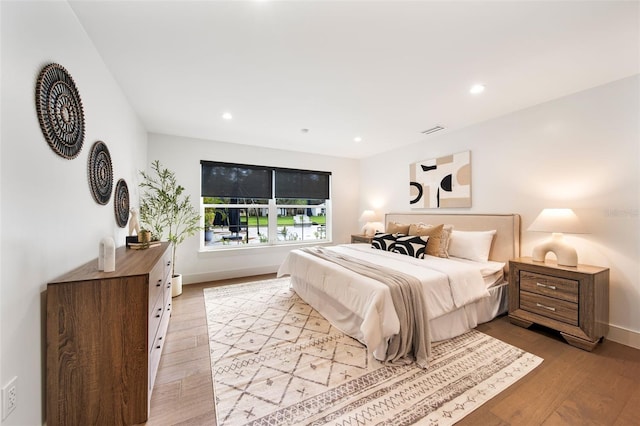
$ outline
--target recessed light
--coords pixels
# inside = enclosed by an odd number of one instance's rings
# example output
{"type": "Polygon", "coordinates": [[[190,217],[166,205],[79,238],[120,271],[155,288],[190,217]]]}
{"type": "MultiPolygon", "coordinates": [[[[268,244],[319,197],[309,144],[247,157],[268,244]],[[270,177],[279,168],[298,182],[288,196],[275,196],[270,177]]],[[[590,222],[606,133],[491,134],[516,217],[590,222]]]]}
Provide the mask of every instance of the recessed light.
{"type": "Polygon", "coordinates": [[[301,132],[306,134],[307,132],[308,134],[309,130],[308,128],[303,128],[302,127],[301,132]]]}
{"type": "Polygon", "coordinates": [[[222,114],[222,118],[226,120],[231,120],[233,117],[231,113],[227,112],[226,112],[222,114]]]}
{"type": "Polygon", "coordinates": [[[355,143],[356,141],[357,143],[362,141],[362,138],[358,136],[359,137],[355,137],[354,139],[355,143]]]}
{"type": "Polygon", "coordinates": [[[472,94],[478,94],[482,93],[485,89],[485,86],[481,84],[476,84],[472,86],[471,87],[469,91],[472,94]]]}

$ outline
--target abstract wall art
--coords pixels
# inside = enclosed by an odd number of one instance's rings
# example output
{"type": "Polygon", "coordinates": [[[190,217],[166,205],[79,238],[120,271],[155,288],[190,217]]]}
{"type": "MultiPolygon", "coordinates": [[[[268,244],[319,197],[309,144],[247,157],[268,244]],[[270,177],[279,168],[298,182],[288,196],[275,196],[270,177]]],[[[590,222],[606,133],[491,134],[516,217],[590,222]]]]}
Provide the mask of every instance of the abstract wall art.
{"type": "Polygon", "coordinates": [[[415,209],[424,208],[460,208],[471,207],[471,154],[469,150],[459,153],[427,160],[420,161],[410,164],[410,206],[415,209]]]}

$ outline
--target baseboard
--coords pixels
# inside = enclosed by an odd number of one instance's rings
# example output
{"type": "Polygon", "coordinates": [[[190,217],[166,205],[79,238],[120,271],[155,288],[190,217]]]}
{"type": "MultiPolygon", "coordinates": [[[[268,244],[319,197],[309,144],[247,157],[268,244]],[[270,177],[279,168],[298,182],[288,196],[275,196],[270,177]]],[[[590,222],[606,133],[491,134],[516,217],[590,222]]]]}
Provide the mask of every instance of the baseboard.
{"type": "Polygon", "coordinates": [[[210,272],[197,274],[183,275],[183,284],[190,284],[229,279],[276,273],[278,269],[279,265],[275,265],[271,266],[267,266],[250,268],[244,267],[241,269],[235,269],[231,270],[210,272]]]}
{"type": "Polygon", "coordinates": [[[609,340],[635,348],[640,350],[640,332],[633,331],[622,327],[610,325],[609,327],[609,331],[606,338],[609,340]]]}

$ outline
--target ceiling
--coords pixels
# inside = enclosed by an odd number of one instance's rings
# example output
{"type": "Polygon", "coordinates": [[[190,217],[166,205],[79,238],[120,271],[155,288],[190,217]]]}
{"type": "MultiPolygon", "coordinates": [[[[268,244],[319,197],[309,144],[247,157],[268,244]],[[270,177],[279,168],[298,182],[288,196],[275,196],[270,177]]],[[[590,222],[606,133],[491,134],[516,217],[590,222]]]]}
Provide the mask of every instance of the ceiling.
{"type": "Polygon", "coordinates": [[[640,72],[639,2],[533,1],[467,1],[172,1],[70,1],[71,7],[149,132],[353,158],[362,158],[421,141],[425,142],[451,131],[640,72]],[[477,82],[487,86],[484,94],[471,95],[468,88],[477,82]],[[421,132],[438,125],[446,129],[428,136],[421,132]],[[234,114],[231,120],[222,119],[223,112],[234,114]]]}

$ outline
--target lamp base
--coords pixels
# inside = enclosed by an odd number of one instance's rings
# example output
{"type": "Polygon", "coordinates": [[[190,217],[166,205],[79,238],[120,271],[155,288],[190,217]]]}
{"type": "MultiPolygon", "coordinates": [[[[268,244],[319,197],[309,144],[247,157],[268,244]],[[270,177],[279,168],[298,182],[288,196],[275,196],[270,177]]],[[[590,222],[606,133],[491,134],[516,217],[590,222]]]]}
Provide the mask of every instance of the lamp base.
{"type": "Polygon", "coordinates": [[[382,232],[384,231],[384,226],[382,223],[378,222],[367,222],[363,228],[362,229],[362,234],[370,237],[375,235],[375,233],[379,231],[382,232]]]}
{"type": "Polygon", "coordinates": [[[577,253],[575,249],[566,243],[561,233],[553,233],[551,239],[533,248],[532,257],[534,261],[544,262],[547,253],[551,252],[555,254],[557,258],[557,265],[575,267],[578,263],[577,253]]]}

